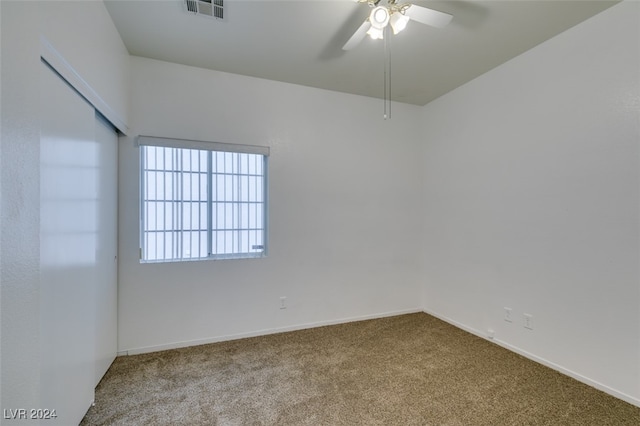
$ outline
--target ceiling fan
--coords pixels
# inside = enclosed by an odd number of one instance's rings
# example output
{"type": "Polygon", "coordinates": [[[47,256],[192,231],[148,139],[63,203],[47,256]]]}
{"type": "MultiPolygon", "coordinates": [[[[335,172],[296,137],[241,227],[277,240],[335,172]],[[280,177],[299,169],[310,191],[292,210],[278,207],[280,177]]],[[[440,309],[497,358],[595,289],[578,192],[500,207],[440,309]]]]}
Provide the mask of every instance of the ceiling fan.
{"type": "Polygon", "coordinates": [[[406,26],[409,20],[413,20],[428,25],[438,28],[446,26],[452,20],[452,15],[442,12],[408,3],[398,3],[398,0],[386,0],[387,6],[380,5],[381,0],[356,0],[360,3],[367,3],[372,10],[369,16],[361,25],[341,49],[346,51],[350,50],[357,46],[367,34],[373,39],[384,39],[385,28],[390,25],[394,34],[401,32],[406,26]]]}
{"type": "Polygon", "coordinates": [[[414,5],[410,3],[398,3],[398,0],[386,0],[386,6],[379,5],[382,0],[355,0],[361,3],[367,3],[372,10],[369,15],[356,31],[345,44],[342,49],[346,51],[350,50],[357,46],[367,34],[373,39],[384,39],[384,53],[385,57],[384,76],[384,119],[391,118],[391,60],[389,51],[388,40],[384,38],[384,34],[389,31],[389,25],[395,34],[400,33],[411,19],[424,24],[439,28],[446,26],[452,19],[452,15],[424,7],[414,5]]]}

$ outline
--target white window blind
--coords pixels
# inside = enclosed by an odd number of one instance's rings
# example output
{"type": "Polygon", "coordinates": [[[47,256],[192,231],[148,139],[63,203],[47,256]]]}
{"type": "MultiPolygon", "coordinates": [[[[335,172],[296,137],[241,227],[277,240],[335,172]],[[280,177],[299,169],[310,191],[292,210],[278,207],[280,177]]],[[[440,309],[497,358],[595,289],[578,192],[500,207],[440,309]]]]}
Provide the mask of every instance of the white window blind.
{"type": "Polygon", "coordinates": [[[141,262],[262,257],[266,255],[267,241],[267,161],[269,153],[268,147],[207,142],[140,136],[138,140],[141,152],[141,262]]]}

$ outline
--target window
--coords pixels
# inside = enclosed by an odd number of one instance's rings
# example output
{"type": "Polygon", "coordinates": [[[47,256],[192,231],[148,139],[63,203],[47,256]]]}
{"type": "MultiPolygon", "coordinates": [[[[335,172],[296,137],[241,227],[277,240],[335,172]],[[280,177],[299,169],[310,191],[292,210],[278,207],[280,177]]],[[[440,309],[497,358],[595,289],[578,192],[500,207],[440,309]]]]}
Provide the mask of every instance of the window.
{"type": "Polygon", "coordinates": [[[270,149],[262,147],[190,141],[139,136],[138,141],[141,151],[141,262],[156,262],[207,259],[229,259],[261,257],[266,255],[267,240],[267,160],[270,149]]]}

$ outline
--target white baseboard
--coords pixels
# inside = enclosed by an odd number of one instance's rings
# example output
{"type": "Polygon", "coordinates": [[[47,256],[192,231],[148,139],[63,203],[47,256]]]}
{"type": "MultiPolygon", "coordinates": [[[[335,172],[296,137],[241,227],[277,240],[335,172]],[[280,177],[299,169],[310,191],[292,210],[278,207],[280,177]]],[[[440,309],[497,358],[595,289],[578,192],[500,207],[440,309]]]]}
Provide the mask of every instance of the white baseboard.
{"type": "Polygon", "coordinates": [[[528,352],[499,339],[492,338],[488,338],[486,334],[478,330],[460,323],[445,316],[424,308],[425,313],[431,315],[465,331],[487,340],[536,362],[559,372],[575,379],[581,382],[615,397],[636,406],[640,407],[640,399],[633,397],[582,375],[571,370],[528,352]]]}
{"type": "Polygon", "coordinates": [[[118,356],[134,355],[200,345],[240,339],[267,335],[299,330],[319,327],[346,323],[374,319],[401,315],[413,313],[424,312],[421,308],[386,312],[382,313],[324,321],[310,323],[306,323],[292,326],[264,329],[251,332],[219,336],[209,338],[186,341],[175,342],[166,344],[134,348],[118,351],[118,356]]]}

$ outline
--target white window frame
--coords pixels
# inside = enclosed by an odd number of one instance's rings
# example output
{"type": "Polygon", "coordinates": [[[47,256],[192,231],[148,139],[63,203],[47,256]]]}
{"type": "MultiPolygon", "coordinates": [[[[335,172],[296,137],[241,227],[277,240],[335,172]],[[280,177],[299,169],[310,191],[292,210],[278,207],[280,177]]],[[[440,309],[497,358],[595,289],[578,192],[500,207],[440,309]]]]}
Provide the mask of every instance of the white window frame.
{"type": "MultiPolygon", "coordinates": [[[[140,263],[159,263],[183,261],[259,258],[266,256],[268,251],[268,159],[270,152],[269,147],[188,140],[146,136],[139,136],[135,142],[140,148],[140,263]],[[202,229],[203,220],[199,218],[198,231],[192,228],[184,229],[181,224],[168,229],[157,230],[157,219],[154,230],[145,220],[147,207],[145,203],[158,202],[145,199],[145,173],[150,170],[146,169],[143,147],[171,148],[201,151],[198,158],[206,151],[207,171],[172,171],[163,173],[197,174],[206,176],[207,185],[205,198],[199,195],[196,201],[188,200],[182,195],[169,201],[172,205],[187,203],[193,208],[194,203],[206,204],[206,227],[202,229]],[[226,183],[228,177],[234,178],[239,182],[245,176],[247,181],[253,178],[256,195],[253,201],[243,200],[239,196],[230,201],[214,195],[214,180],[223,176],[226,183]],[[261,168],[256,164],[256,170],[261,170],[261,175],[257,171],[250,175],[241,173],[239,165],[231,171],[220,172],[212,163],[214,158],[229,157],[229,152],[237,160],[248,156],[241,154],[253,154],[262,156],[261,168]],[[206,232],[206,248],[204,256],[192,256],[190,251],[184,254],[183,239],[188,232],[190,239],[197,232],[200,243],[197,252],[202,251],[202,232],[206,232]],[[171,246],[170,255],[166,256],[167,250],[163,249],[163,255],[159,256],[157,246],[155,252],[156,258],[146,252],[148,237],[150,233],[163,234],[162,247],[171,246]],[[219,230],[215,210],[226,204],[234,211],[233,225],[229,227],[228,222],[219,230]],[[235,217],[244,206],[247,211],[251,211],[251,204],[255,209],[262,208],[262,212],[256,211],[254,228],[244,230],[241,224],[244,220],[235,217]],[[240,235],[246,236],[251,231],[262,235],[261,244],[252,245],[248,238],[240,240],[240,235]],[[224,254],[217,250],[219,238],[233,241],[230,250],[225,245],[224,254]],[[257,193],[260,179],[262,180],[261,194],[257,193]],[[167,232],[173,235],[168,244],[167,232]],[[258,218],[263,220],[258,228],[258,218]]],[[[181,215],[176,221],[182,223],[181,215]]],[[[204,205],[197,208],[202,209],[204,205]]]]}

